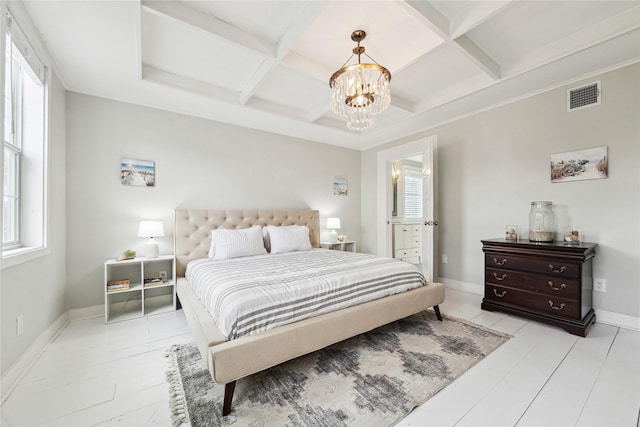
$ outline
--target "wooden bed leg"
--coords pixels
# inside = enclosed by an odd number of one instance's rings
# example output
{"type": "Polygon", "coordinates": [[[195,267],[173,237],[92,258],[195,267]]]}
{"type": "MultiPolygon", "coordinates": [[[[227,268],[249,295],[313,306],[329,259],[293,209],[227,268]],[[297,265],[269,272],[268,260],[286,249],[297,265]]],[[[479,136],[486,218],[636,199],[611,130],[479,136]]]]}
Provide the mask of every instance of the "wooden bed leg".
{"type": "Polygon", "coordinates": [[[231,405],[233,397],[236,381],[232,381],[234,382],[227,383],[225,386],[224,402],[223,406],[222,415],[224,416],[228,415],[231,411],[231,405]]]}
{"type": "Polygon", "coordinates": [[[438,320],[440,321],[444,320],[443,319],[441,315],[440,310],[438,305],[435,305],[433,308],[438,320]]]}

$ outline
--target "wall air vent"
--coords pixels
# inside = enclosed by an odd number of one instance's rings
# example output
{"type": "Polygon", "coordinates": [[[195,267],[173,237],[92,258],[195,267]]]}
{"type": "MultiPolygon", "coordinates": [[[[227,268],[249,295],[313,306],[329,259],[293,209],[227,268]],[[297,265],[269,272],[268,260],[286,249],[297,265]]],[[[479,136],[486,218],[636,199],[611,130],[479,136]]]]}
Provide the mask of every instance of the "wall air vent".
{"type": "Polygon", "coordinates": [[[601,81],[597,81],[577,88],[569,89],[567,92],[567,111],[571,111],[601,104],[601,81]]]}

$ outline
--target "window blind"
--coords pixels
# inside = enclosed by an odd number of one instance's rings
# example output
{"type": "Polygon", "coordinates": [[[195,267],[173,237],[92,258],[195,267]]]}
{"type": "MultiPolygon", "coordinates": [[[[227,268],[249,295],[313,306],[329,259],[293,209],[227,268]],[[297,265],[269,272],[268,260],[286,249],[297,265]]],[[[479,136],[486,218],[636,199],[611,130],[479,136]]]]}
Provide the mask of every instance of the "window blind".
{"type": "Polygon", "coordinates": [[[423,215],[422,210],[422,188],[423,180],[420,171],[412,168],[405,168],[404,179],[404,216],[405,220],[421,220],[423,215]]]}

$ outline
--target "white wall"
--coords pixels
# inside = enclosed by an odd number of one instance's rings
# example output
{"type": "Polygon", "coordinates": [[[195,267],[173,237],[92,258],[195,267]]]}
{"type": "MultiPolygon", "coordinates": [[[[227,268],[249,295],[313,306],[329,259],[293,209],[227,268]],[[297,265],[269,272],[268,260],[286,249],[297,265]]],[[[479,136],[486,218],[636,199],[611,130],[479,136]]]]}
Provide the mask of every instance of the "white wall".
{"type": "Polygon", "coordinates": [[[438,134],[439,196],[439,252],[448,254],[448,264],[439,264],[440,277],[476,286],[482,291],[484,269],[481,239],[503,236],[505,224],[514,224],[527,231],[530,201],[551,200],[555,207],[557,228],[567,223],[580,229],[582,240],[598,243],[593,276],[607,279],[607,293],[594,292],[594,305],[596,309],[632,316],[640,317],[640,178],[640,65],[636,64],[581,81],[426,131],[362,153],[362,216],[361,249],[375,252],[377,236],[374,211],[376,207],[376,156],[378,151],[429,135],[438,134]],[[609,146],[609,179],[551,184],[549,173],[550,154],[600,146],[609,146]],[[602,105],[571,112],[566,112],[566,89],[602,79],[602,105]]]}
{"type": "Polygon", "coordinates": [[[25,350],[61,315],[66,311],[65,253],[66,249],[65,184],[65,90],[55,76],[51,85],[50,109],[49,160],[49,215],[48,254],[21,264],[3,268],[0,274],[1,328],[1,366],[0,371],[4,374],[25,350]],[[16,337],[16,316],[23,314],[24,324],[24,332],[20,337],[16,337]]]}
{"type": "MultiPolygon", "coordinates": [[[[360,153],[356,151],[224,124],[129,104],[68,92],[67,97],[67,266],[69,309],[104,304],[102,283],[104,260],[116,257],[128,247],[144,254],[144,239],[136,238],[138,222],[143,219],[158,219],[164,222],[166,237],[158,239],[161,253],[172,253],[172,217],[174,208],[310,208],[320,210],[322,228],[327,216],[341,217],[342,228],[341,233],[358,240],[360,227],[360,153]],[[120,182],[120,161],[123,157],[156,161],[156,187],[150,188],[124,186],[120,182]],[[348,196],[333,196],[332,181],[335,176],[348,179],[348,196]]],[[[328,231],[323,229],[322,237],[328,239],[328,231]]]]}

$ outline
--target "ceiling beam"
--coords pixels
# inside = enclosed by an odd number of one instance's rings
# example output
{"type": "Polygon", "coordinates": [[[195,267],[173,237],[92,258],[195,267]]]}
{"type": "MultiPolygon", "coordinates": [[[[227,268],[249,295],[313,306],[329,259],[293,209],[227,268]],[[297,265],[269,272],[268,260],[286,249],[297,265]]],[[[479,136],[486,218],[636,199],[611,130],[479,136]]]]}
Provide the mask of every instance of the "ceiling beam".
{"type": "Polygon", "coordinates": [[[142,8],[147,12],[173,19],[202,31],[210,35],[218,38],[250,51],[263,57],[272,59],[276,58],[278,50],[276,45],[245,32],[219,19],[198,12],[178,2],[158,1],[143,0],[141,3],[142,8]]]}
{"type": "Polygon", "coordinates": [[[403,111],[413,114],[417,112],[417,109],[415,103],[399,96],[392,94],[391,97],[391,106],[403,111]]]}
{"type": "Polygon", "coordinates": [[[280,60],[284,58],[298,41],[298,40],[318,16],[322,8],[327,4],[327,0],[317,1],[305,2],[305,6],[302,11],[288,26],[278,42],[277,53],[277,59],[280,60]]]}
{"type": "Polygon", "coordinates": [[[313,108],[312,109],[308,114],[308,121],[313,123],[314,122],[315,122],[324,116],[330,111],[328,98],[327,97],[327,102],[320,104],[319,104],[313,108]]]}
{"type": "Polygon", "coordinates": [[[606,42],[610,40],[640,28],[640,5],[629,8],[621,13],[617,14],[572,34],[529,53],[513,63],[503,65],[504,73],[510,75],[528,70],[534,67],[539,66],[606,42]]]}
{"type": "Polygon", "coordinates": [[[203,82],[168,72],[142,63],[142,80],[157,83],[213,98],[219,99],[226,102],[231,103],[238,104],[238,94],[235,92],[222,87],[203,82]]]}
{"type": "Polygon", "coordinates": [[[435,8],[429,2],[421,0],[410,0],[408,1],[399,1],[398,4],[404,7],[408,12],[417,12],[423,19],[424,24],[444,40],[448,40],[450,37],[450,27],[451,27],[449,19],[435,8]]]}
{"type": "Polygon", "coordinates": [[[495,0],[491,1],[487,1],[473,2],[469,3],[471,7],[466,12],[466,13],[453,19],[451,23],[451,37],[455,39],[468,32],[517,3],[517,0],[495,0]]]}
{"type": "Polygon", "coordinates": [[[259,85],[263,80],[276,65],[276,61],[265,59],[261,64],[256,71],[251,77],[243,89],[240,93],[239,102],[243,105],[247,103],[249,99],[253,96],[259,85]]]}
{"type": "Polygon", "coordinates": [[[460,51],[466,54],[477,66],[494,79],[498,80],[502,77],[501,74],[500,65],[496,62],[481,48],[466,35],[462,35],[454,40],[454,45],[458,47],[460,51]]]}
{"type": "Polygon", "coordinates": [[[240,103],[244,105],[248,102],[258,88],[263,79],[277,66],[284,57],[293,47],[298,39],[316,17],[321,7],[324,6],[325,1],[313,1],[305,4],[302,12],[293,21],[287,28],[277,44],[275,60],[265,59],[259,68],[247,83],[245,87],[240,94],[240,103]]]}
{"type": "Polygon", "coordinates": [[[133,42],[135,50],[135,56],[136,78],[141,80],[143,76],[142,67],[143,67],[142,52],[142,8],[135,7],[134,9],[135,17],[133,21],[134,29],[134,38],[133,42]]]}
{"type": "Polygon", "coordinates": [[[276,118],[279,116],[283,116],[305,122],[306,116],[302,110],[285,105],[258,98],[253,98],[246,106],[250,108],[271,115],[276,118]]]}

